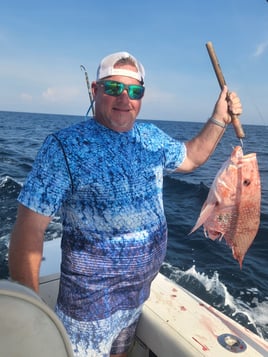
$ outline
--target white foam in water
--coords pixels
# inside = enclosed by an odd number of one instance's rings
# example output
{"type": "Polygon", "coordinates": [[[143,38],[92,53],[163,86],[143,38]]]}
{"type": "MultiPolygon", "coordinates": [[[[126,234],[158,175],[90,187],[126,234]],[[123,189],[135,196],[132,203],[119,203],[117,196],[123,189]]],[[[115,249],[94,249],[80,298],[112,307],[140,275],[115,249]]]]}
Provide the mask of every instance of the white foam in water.
{"type": "Polygon", "coordinates": [[[22,187],[23,183],[16,179],[10,176],[6,175],[7,176],[0,177],[0,188],[3,187],[1,188],[5,187],[5,185],[9,180],[14,182],[20,186],[22,187]]]}
{"type": "Polygon", "coordinates": [[[265,302],[259,303],[257,301],[257,305],[256,307],[252,309],[252,316],[254,320],[258,323],[262,325],[268,325],[268,301],[263,301],[265,302]]]}

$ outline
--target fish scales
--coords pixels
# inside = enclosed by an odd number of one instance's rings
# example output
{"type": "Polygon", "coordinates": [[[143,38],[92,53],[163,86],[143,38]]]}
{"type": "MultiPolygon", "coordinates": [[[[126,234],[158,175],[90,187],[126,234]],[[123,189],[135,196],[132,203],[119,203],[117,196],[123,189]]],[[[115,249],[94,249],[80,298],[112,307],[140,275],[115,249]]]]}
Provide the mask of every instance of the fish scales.
{"type": "Polygon", "coordinates": [[[244,257],[247,251],[257,234],[260,222],[261,186],[257,158],[255,153],[244,155],[241,146],[236,146],[233,151],[230,158],[224,163],[214,179],[206,200],[201,210],[199,218],[190,233],[192,233],[202,225],[204,226],[204,231],[206,236],[213,240],[224,238],[228,245],[232,248],[233,256],[239,263],[241,269],[244,257]]]}

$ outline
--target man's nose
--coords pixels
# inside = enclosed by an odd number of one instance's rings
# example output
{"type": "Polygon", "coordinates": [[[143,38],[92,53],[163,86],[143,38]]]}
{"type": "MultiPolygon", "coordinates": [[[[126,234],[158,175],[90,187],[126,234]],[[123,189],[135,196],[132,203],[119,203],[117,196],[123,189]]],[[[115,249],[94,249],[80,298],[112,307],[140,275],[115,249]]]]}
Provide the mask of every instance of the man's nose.
{"type": "Polygon", "coordinates": [[[121,98],[119,99],[125,99],[125,97],[128,101],[129,99],[129,97],[127,88],[124,88],[123,92],[121,93],[119,97],[121,98]]]}

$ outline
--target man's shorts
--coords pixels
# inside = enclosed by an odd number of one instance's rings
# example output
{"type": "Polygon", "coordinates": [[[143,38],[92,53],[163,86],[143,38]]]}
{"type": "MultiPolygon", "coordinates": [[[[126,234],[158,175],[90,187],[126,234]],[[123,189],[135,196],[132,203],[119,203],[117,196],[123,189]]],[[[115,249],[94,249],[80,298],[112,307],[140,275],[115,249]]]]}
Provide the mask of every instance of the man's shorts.
{"type": "Polygon", "coordinates": [[[64,314],[57,305],[55,311],[58,316],[64,325],[72,345],[75,357],[108,357],[112,354],[124,353],[128,351],[133,340],[136,328],[141,312],[142,306],[135,309],[127,310],[119,310],[111,316],[106,319],[86,322],[73,319],[65,314],[64,314]]]}

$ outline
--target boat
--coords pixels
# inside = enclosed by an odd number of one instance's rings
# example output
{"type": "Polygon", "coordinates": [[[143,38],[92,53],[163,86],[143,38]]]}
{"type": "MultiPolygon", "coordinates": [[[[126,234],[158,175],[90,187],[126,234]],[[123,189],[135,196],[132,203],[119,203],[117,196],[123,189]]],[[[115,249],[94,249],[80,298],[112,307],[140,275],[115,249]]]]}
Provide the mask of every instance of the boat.
{"type": "MultiPolygon", "coordinates": [[[[224,357],[239,353],[241,357],[268,356],[268,342],[241,325],[163,275],[159,273],[152,284],[150,297],[145,303],[137,329],[135,339],[128,356],[133,357],[199,357],[203,356],[212,357],[224,357]]],[[[0,285],[0,336],[1,352],[6,341],[1,338],[4,328],[2,315],[7,311],[2,302],[3,292],[6,298],[15,297],[22,300],[26,307],[29,298],[33,309],[41,309],[46,318],[53,321],[54,334],[58,336],[59,341],[50,341],[51,336],[45,339],[46,343],[40,347],[40,354],[27,354],[23,354],[20,345],[20,354],[3,354],[10,357],[17,356],[34,356],[43,357],[42,353],[48,345],[53,348],[54,354],[43,352],[47,355],[70,357],[73,356],[66,332],[57,317],[53,312],[56,302],[59,284],[61,254],[60,249],[60,238],[52,240],[45,242],[40,274],[40,297],[24,296],[21,291],[6,290],[0,285]]],[[[24,337],[16,331],[17,336],[10,339],[22,343],[24,337]]],[[[28,317],[24,313],[23,317],[25,326],[28,317]]],[[[12,316],[14,325],[16,310],[13,308],[14,312],[12,316]]],[[[9,282],[9,284],[19,284],[9,282]]],[[[35,294],[31,291],[30,295],[35,294]]]]}

